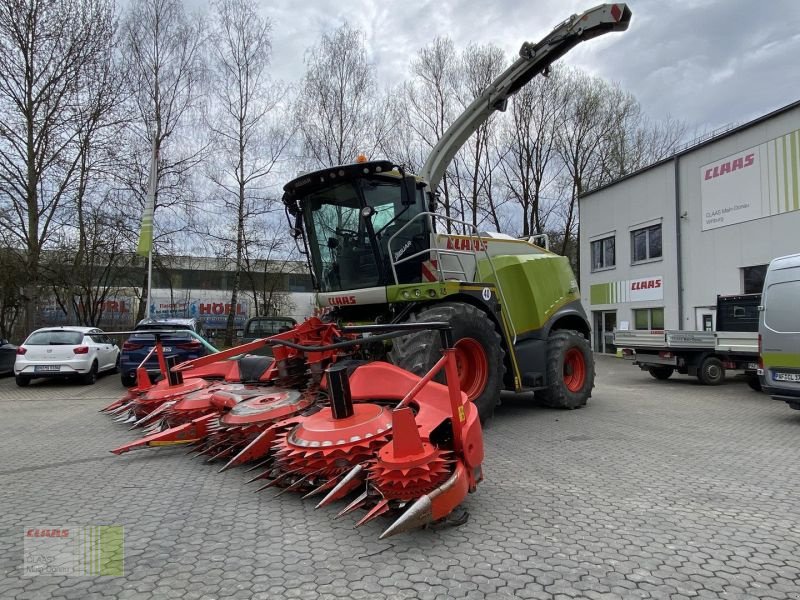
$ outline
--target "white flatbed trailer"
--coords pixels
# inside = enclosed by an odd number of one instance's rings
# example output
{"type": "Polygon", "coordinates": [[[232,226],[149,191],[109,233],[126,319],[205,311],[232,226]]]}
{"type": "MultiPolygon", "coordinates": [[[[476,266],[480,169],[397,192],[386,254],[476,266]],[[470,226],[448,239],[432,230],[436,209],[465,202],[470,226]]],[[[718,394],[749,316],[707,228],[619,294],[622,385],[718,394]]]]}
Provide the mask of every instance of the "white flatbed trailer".
{"type": "Polygon", "coordinates": [[[665,330],[661,331],[617,331],[614,335],[614,343],[616,347],[631,351],[635,364],[658,379],[666,379],[675,372],[695,376],[705,385],[718,385],[724,381],[726,370],[740,370],[745,372],[752,387],[757,384],[758,352],[758,333],[754,332],[665,330]]]}

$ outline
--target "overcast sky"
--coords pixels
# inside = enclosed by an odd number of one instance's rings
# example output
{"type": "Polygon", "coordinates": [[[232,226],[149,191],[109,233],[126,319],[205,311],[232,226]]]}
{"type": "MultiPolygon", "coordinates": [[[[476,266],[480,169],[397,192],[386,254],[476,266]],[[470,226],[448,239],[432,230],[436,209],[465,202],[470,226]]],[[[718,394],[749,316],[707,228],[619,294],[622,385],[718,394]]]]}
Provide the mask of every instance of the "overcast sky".
{"type": "MultiPolygon", "coordinates": [[[[748,120],[800,99],[800,0],[631,0],[633,20],[627,33],[609,34],[581,45],[561,60],[621,84],[636,95],[649,115],[657,119],[668,114],[685,120],[691,128],[708,129],[748,120]]],[[[287,82],[298,80],[302,76],[304,51],[325,31],[339,26],[345,19],[365,32],[368,49],[380,81],[400,80],[408,76],[408,64],[417,50],[438,35],[449,35],[459,49],[472,42],[497,44],[514,56],[524,40],[536,41],[572,13],[580,12],[596,4],[593,0],[407,0],[403,2],[370,0],[265,0],[264,11],[273,21],[274,74],[287,82]]]]}

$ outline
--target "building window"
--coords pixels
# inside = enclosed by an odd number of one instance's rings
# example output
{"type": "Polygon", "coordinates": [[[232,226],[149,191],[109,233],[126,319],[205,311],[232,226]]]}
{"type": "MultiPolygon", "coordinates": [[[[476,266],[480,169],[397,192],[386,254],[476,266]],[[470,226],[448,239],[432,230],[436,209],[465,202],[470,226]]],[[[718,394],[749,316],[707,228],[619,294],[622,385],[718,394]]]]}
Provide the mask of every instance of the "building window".
{"type": "Polygon", "coordinates": [[[615,238],[613,236],[591,242],[591,249],[592,271],[596,271],[611,268],[615,266],[615,238]]]}
{"type": "Polygon", "coordinates": [[[742,286],[744,294],[758,293],[762,292],[765,277],[768,265],[756,265],[758,266],[753,266],[741,268],[742,276],[742,286]]]}
{"type": "Polygon", "coordinates": [[[662,231],[661,224],[656,225],[632,231],[631,236],[632,260],[633,263],[650,260],[662,257],[662,231]]]}
{"type": "Polygon", "coordinates": [[[634,323],[634,328],[637,330],[664,330],[664,308],[649,308],[647,309],[633,309],[634,323]]]}

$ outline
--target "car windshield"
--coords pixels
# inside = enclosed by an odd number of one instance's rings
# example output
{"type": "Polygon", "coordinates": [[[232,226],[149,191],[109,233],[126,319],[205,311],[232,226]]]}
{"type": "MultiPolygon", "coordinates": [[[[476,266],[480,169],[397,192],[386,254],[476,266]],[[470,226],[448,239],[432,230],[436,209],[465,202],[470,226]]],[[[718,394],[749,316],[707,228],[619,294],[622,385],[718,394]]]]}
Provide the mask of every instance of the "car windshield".
{"type": "Polygon", "coordinates": [[[46,331],[34,332],[25,342],[26,345],[77,345],[82,342],[84,335],[82,332],[67,330],[58,330],[54,331],[46,331]]]}
{"type": "MultiPolygon", "coordinates": [[[[321,292],[329,292],[378,286],[382,284],[381,275],[389,270],[387,246],[390,238],[418,212],[418,205],[407,207],[400,202],[400,181],[387,180],[359,179],[344,182],[312,192],[303,201],[311,253],[321,292]],[[362,196],[364,204],[375,210],[370,219],[378,241],[377,255],[382,264],[376,263],[376,251],[373,247],[365,221],[361,216],[362,196]]],[[[418,226],[404,230],[402,240],[394,240],[392,250],[396,253],[398,249],[404,247],[404,242],[425,231],[423,220],[417,220],[418,226]]]]}
{"type": "Polygon", "coordinates": [[[287,319],[273,319],[263,320],[259,319],[248,322],[245,333],[246,336],[270,336],[279,333],[283,329],[288,328],[292,328],[294,325],[292,321],[287,319]]]}

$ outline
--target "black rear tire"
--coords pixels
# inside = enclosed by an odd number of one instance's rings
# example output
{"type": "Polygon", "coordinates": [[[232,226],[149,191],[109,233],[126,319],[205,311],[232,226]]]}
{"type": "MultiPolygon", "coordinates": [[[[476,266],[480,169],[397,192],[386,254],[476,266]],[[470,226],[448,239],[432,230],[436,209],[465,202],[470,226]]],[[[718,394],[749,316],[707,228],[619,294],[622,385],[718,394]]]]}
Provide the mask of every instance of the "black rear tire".
{"type": "Polygon", "coordinates": [[[705,385],[713,386],[723,384],[725,377],[725,371],[724,367],[719,359],[713,356],[709,356],[703,360],[698,370],[697,377],[699,381],[705,385]]]}
{"type": "Polygon", "coordinates": [[[82,378],[82,382],[86,385],[93,385],[97,380],[98,366],[96,360],[92,365],[88,373],[84,374],[82,378]]]}
{"type": "Polygon", "coordinates": [[[555,408],[574,409],[584,406],[590,397],[594,383],[595,373],[593,355],[588,340],[577,331],[567,330],[558,330],[551,333],[548,341],[547,358],[547,377],[548,387],[544,390],[536,393],[546,406],[555,408]],[[583,375],[576,378],[574,363],[582,360],[583,375]]]}
{"type": "Polygon", "coordinates": [[[761,382],[759,376],[756,374],[747,374],[747,383],[749,387],[753,390],[757,392],[761,392],[762,390],[761,382]]]}
{"type": "Polygon", "coordinates": [[[15,378],[16,385],[20,387],[26,387],[30,384],[31,378],[27,376],[21,375],[16,375],[15,378]]]}
{"type": "Polygon", "coordinates": [[[121,376],[121,382],[123,386],[127,388],[133,387],[137,384],[135,375],[127,375],[123,373],[121,376]]]}
{"type": "Polygon", "coordinates": [[[660,366],[658,367],[649,367],[648,370],[649,374],[654,378],[660,380],[666,380],[670,378],[674,371],[674,367],[664,366],[660,366]]]}
{"type": "MultiPolygon", "coordinates": [[[[490,418],[499,403],[505,369],[504,364],[504,353],[500,336],[493,322],[485,312],[470,304],[445,302],[425,307],[409,316],[408,322],[447,322],[451,325],[454,344],[458,347],[460,340],[468,340],[463,345],[473,349],[482,348],[486,367],[484,384],[481,392],[471,399],[477,408],[482,423],[490,418]]],[[[389,361],[393,364],[417,375],[422,376],[442,357],[439,332],[430,330],[417,332],[395,339],[389,354],[389,361]]],[[[434,379],[441,383],[445,382],[445,376],[441,373],[434,379]]],[[[466,385],[476,390],[482,385],[471,385],[467,380],[466,385]]]]}

